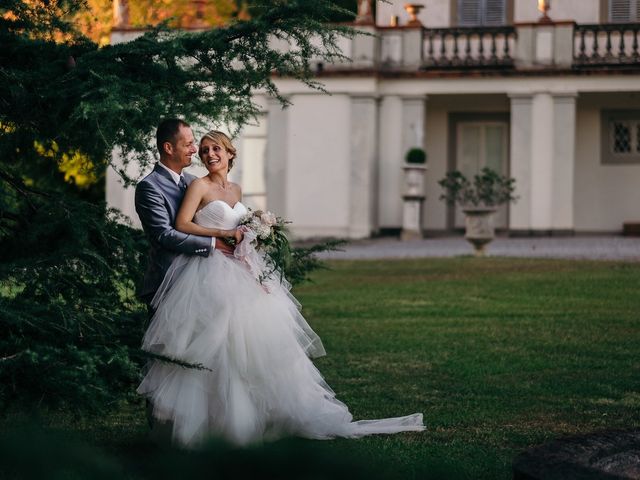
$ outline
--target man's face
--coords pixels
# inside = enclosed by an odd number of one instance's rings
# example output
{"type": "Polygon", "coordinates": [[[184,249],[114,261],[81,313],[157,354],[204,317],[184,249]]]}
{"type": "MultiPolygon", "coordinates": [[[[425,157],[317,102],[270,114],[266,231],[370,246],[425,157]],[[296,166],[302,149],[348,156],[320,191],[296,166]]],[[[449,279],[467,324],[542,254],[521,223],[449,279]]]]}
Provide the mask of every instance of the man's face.
{"type": "Polygon", "coordinates": [[[182,168],[185,168],[191,165],[192,161],[192,157],[197,151],[194,136],[192,130],[188,127],[180,126],[180,128],[176,138],[175,146],[173,150],[173,159],[176,165],[178,165],[182,168]]]}

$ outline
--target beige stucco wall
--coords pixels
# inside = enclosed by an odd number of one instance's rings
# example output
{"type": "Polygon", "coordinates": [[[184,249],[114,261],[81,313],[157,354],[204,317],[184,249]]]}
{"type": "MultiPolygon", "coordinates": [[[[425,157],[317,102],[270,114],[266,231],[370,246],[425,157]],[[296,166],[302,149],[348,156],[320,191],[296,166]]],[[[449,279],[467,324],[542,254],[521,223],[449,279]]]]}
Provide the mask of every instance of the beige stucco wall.
{"type": "MultiPolygon", "coordinates": [[[[420,21],[427,27],[442,27],[450,25],[450,9],[448,0],[423,0],[419,2],[425,6],[419,17],[420,21]]],[[[408,20],[408,15],[402,6],[407,2],[394,0],[387,2],[377,2],[376,16],[378,25],[389,25],[391,16],[398,15],[400,25],[404,25],[408,20]]]]}
{"type": "Polygon", "coordinates": [[[576,126],[576,157],[574,215],[576,232],[620,231],[624,221],[640,221],[640,164],[630,165],[609,165],[601,163],[600,109],[633,108],[640,109],[640,93],[583,94],[578,98],[576,126]]]}
{"type": "Polygon", "coordinates": [[[344,235],[348,227],[349,211],[350,119],[350,100],[348,95],[336,94],[329,96],[321,94],[293,95],[290,99],[293,104],[288,110],[287,156],[289,160],[286,175],[286,211],[283,215],[293,223],[291,227],[292,232],[300,237],[319,236],[344,235]]]}
{"type": "MultiPolygon", "coordinates": [[[[548,13],[551,18],[556,21],[567,20],[573,20],[579,23],[599,23],[599,0],[551,0],[551,8],[548,13]]],[[[537,1],[533,0],[514,0],[514,22],[534,22],[539,19],[540,13],[537,9],[537,1]]]]}

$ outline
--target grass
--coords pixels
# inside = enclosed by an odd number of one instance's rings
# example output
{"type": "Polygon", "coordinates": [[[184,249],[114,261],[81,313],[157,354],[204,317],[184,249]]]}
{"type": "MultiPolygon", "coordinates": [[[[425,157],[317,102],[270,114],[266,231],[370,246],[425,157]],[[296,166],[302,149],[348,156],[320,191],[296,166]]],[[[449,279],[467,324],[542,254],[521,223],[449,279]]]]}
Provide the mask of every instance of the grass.
{"type": "MultiPolygon", "coordinates": [[[[529,447],[560,436],[606,429],[640,427],[640,289],[640,264],[601,262],[460,257],[456,258],[392,261],[332,261],[330,270],[313,274],[314,283],[298,287],[295,293],[304,306],[304,315],[323,339],[328,356],[315,361],[340,399],[348,404],[356,419],[378,418],[424,412],[427,432],[308,443],[320,448],[357,458],[396,478],[511,478],[511,463],[515,455],[529,447]]],[[[131,465],[145,460],[143,452],[155,451],[145,439],[143,404],[122,409],[119,414],[106,418],[72,419],[63,415],[49,418],[50,425],[75,432],[131,465]]]]}

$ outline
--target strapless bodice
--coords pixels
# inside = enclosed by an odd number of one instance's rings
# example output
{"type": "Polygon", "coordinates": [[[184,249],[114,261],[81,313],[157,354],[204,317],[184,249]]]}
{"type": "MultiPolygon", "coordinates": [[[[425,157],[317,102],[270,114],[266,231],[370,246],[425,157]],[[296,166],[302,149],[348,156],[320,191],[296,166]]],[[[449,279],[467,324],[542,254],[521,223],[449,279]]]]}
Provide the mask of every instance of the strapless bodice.
{"type": "Polygon", "coordinates": [[[247,212],[247,208],[239,201],[232,207],[223,200],[215,200],[206,204],[203,208],[196,212],[194,218],[194,222],[206,228],[215,228],[229,230],[237,227],[240,220],[247,212]]]}

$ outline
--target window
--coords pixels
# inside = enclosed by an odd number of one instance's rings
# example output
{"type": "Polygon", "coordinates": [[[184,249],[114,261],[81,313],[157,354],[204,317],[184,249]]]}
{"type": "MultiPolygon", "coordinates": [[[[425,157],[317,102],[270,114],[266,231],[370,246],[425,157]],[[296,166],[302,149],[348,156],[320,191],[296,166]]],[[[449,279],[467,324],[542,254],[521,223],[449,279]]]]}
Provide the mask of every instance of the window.
{"type": "Polygon", "coordinates": [[[640,110],[610,110],[602,112],[602,163],[640,163],[640,110]]]}
{"type": "Polygon", "coordinates": [[[640,21],[640,0],[609,0],[609,22],[614,23],[635,22],[640,21]]]}
{"type": "Polygon", "coordinates": [[[506,0],[452,0],[457,2],[457,24],[460,26],[497,26],[506,24],[506,0]]]}

